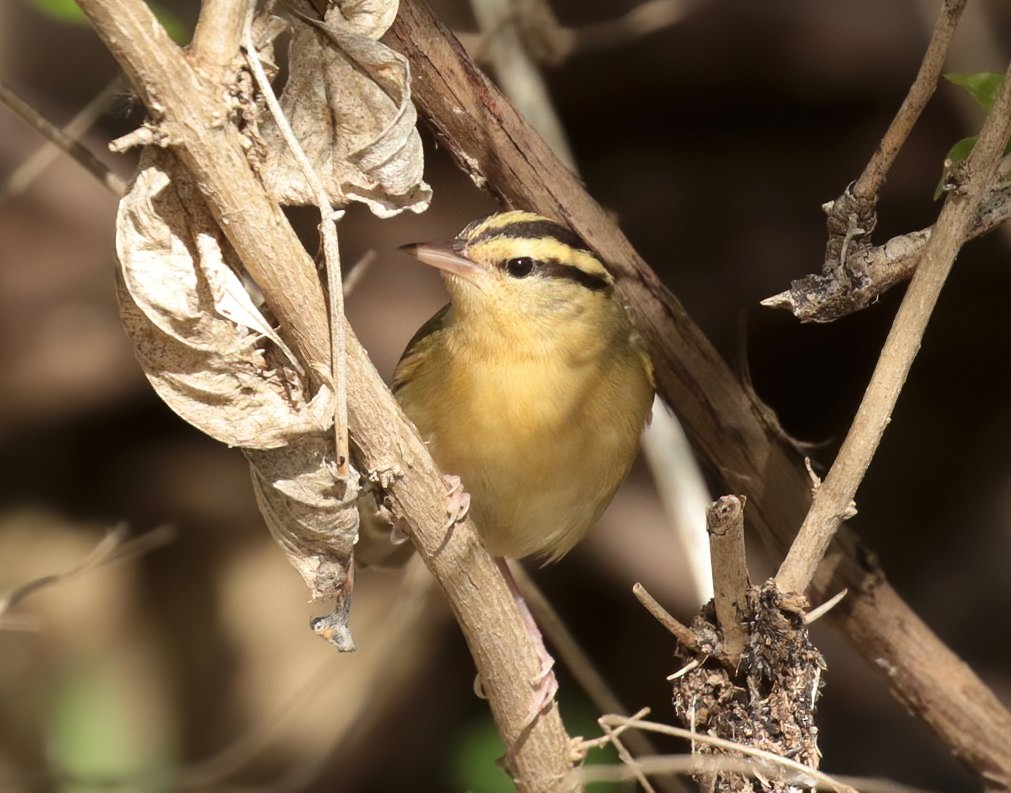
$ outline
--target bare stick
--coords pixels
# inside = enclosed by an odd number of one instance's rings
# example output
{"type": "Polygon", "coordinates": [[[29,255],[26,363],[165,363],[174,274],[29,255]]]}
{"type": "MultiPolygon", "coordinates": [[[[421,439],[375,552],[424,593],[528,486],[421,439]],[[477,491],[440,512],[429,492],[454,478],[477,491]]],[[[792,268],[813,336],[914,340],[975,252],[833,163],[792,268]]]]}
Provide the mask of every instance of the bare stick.
{"type": "Polygon", "coordinates": [[[988,190],[1011,129],[1011,70],[1009,66],[1001,92],[981,131],[977,144],[964,164],[964,182],[950,194],[895,319],[853,423],[828,475],[817,490],[810,510],[776,577],[780,590],[803,592],[809,584],[835,533],[842,521],[876,450],[906,377],[918,350],[925,328],[949,271],[964,240],[969,223],[988,190]]]}
{"type": "Polygon", "coordinates": [[[126,183],[117,176],[87,148],[47,120],[6,85],[0,82],[0,98],[20,119],[68,154],[91,173],[115,195],[122,196],[126,191],[126,183]]]}
{"type": "Polygon", "coordinates": [[[744,600],[750,581],[745,558],[744,533],[744,499],[733,496],[723,496],[710,506],[706,515],[711,550],[715,607],[718,623],[723,635],[724,650],[735,664],[747,644],[748,635],[741,620],[745,610],[744,600]]]}
{"type": "MultiPolygon", "coordinates": [[[[665,775],[685,775],[720,772],[752,775],[757,781],[767,781],[769,776],[767,764],[744,758],[734,758],[727,755],[704,755],[672,754],[636,758],[634,768],[624,765],[599,763],[585,766],[579,770],[579,775],[585,784],[597,782],[620,782],[638,779],[638,774],[645,774],[655,777],[665,775]]],[[[863,793],[932,793],[924,789],[893,782],[889,780],[833,774],[829,783],[814,781],[813,788],[820,790],[843,791],[859,791],[863,793]]]]}
{"type": "Polygon", "coordinates": [[[343,480],[349,477],[349,459],[346,340],[344,330],[344,297],[336,223],[344,213],[335,213],[332,200],[328,194],[321,178],[312,165],[297,139],[275,95],[257,54],[250,27],[252,20],[250,15],[243,34],[243,49],[252,74],[283,139],[300,167],[307,183],[312,189],[321,217],[318,228],[322,239],[328,287],[330,340],[330,373],[335,396],[334,426],[336,451],[337,476],[343,480]]]}
{"type": "Polygon", "coordinates": [[[916,77],[900,107],[864,170],[853,185],[852,192],[858,200],[875,200],[887,174],[927,103],[936,89],[953,35],[956,29],[967,0],[945,0],[935,22],[930,41],[916,77]]]}
{"type": "MultiPolygon", "coordinates": [[[[568,222],[610,265],[634,322],[650,348],[660,393],[676,410],[698,453],[724,478],[726,491],[748,495],[750,523],[773,553],[785,554],[810,504],[810,482],[801,457],[777,431],[764,410],[621,233],[611,216],[601,208],[482,74],[422,0],[405,0],[386,40],[409,58],[413,77],[413,96],[443,145],[467,174],[499,196],[506,205],[524,207],[568,222]]],[[[848,608],[832,613],[856,649],[878,670],[887,669],[891,689],[976,771],[1011,786],[1011,748],[1002,737],[1011,733],[1011,714],[973,672],[953,654],[894,591],[868,549],[846,528],[837,534],[832,566],[824,565],[814,585],[822,598],[849,587],[848,608]]]]}
{"type": "Polygon", "coordinates": [[[607,715],[598,720],[602,725],[631,727],[680,738],[744,754],[763,761],[775,767],[791,772],[797,784],[806,785],[814,783],[825,786],[840,793],[857,793],[853,789],[840,783],[828,775],[804,764],[758,748],[738,743],[707,734],[650,721],[613,715],[607,715]]]}
{"type": "MultiPolygon", "coordinates": [[[[469,645],[507,752],[507,765],[522,790],[575,790],[579,784],[569,773],[569,741],[554,703],[530,723],[531,680],[536,679],[541,666],[512,596],[468,519],[456,524],[448,536],[444,530],[447,495],[437,468],[369,361],[352,331],[345,325],[348,363],[349,430],[364,469],[384,481],[392,512],[402,519],[419,553],[443,588],[469,645]]],[[[312,260],[300,244],[279,206],[270,198],[246,161],[238,132],[228,124],[212,123],[221,117],[220,88],[197,73],[141,0],[83,0],[79,3],[157,121],[159,133],[194,176],[210,210],[280,321],[282,334],[312,372],[327,372],[330,362],[325,303],[312,260]]]]}
{"type": "Polygon", "coordinates": [[[698,653],[700,649],[695,634],[666,611],[640,583],[636,583],[632,590],[634,595],[647,610],[669,631],[674,635],[678,642],[694,653],[698,653]]]}
{"type": "Polygon", "coordinates": [[[0,616],[5,615],[21,601],[38,591],[69,581],[97,568],[125,561],[163,546],[173,541],[175,537],[174,528],[165,525],[133,538],[128,538],[126,526],[118,526],[108,531],[81,563],[62,573],[47,575],[24,584],[0,598],[0,616]]]}

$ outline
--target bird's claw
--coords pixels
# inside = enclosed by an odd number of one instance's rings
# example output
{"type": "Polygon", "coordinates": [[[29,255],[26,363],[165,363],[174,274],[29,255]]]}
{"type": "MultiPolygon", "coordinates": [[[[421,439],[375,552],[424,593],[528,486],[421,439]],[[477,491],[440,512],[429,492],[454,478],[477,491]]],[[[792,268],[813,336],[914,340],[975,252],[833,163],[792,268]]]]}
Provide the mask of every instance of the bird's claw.
{"type": "Polygon", "coordinates": [[[455,475],[444,475],[443,480],[447,488],[448,494],[447,510],[448,520],[443,529],[447,530],[465,518],[470,508],[471,497],[469,493],[465,491],[459,477],[455,475]]]}
{"type": "Polygon", "coordinates": [[[533,725],[537,718],[551,707],[555,700],[559,687],[556,676],[552,670],[553,660],[549,658],[547,663],[543,665],[537,676],[532,682],[535,698],[531,709],[524,723],[524,729],[533,725]]]}

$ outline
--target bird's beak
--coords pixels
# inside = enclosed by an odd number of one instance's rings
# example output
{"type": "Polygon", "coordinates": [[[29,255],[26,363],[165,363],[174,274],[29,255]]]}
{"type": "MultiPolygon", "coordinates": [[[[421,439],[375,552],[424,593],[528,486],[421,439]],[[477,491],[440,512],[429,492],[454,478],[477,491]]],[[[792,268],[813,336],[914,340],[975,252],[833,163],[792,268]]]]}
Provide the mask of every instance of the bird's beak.
{"type": "Polygon", "coordinates": [[[424,263],[449,273],[471,280],[481,272],[481,268],[462,255],[459,250],[459,243],[455,241],[446,242],[414,243],[401,246],[397,249],[414,257],[424,263]]]}

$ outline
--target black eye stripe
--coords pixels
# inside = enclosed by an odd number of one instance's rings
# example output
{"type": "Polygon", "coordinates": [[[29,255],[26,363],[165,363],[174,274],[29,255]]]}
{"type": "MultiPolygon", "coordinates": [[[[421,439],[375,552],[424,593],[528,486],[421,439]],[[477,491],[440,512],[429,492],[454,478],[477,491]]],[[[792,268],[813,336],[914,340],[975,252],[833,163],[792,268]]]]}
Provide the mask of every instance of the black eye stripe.
{"type": "Polygon", "coordinates": [[[603,291],[609,288],[610,284],[605,277],[592,274],[573,266],[564,265],[554,261],[546,261],[536,260],[530,257],[517,257],[501,262],[501,268],[514,278],[524,278],[535,273],[546,277],[572,281],[592,291],[603,291]]]}
{"type": "Polygon", "coordinates": [[[572,281],[592,291],[606,291],[611,285],[606,278],[587,272],[576,267],[564,265],[554,262],[541,262],[537,271],[548,277],[558,278],[572,281]]]}

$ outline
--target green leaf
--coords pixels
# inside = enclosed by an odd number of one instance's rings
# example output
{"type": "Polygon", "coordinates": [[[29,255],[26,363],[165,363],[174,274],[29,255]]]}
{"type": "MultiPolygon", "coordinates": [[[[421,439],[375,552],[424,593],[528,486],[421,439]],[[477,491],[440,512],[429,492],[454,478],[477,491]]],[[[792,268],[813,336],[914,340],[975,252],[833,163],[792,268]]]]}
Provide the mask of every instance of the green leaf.
{"type": "Polygon", "coordinates": [[[1003,74],[988,72],[970,74],[962,73],[951,73],[943,76],[951,83],[964,89],[979,106],[988,112],[993,106],[1002,84],[1003,74]]]}

